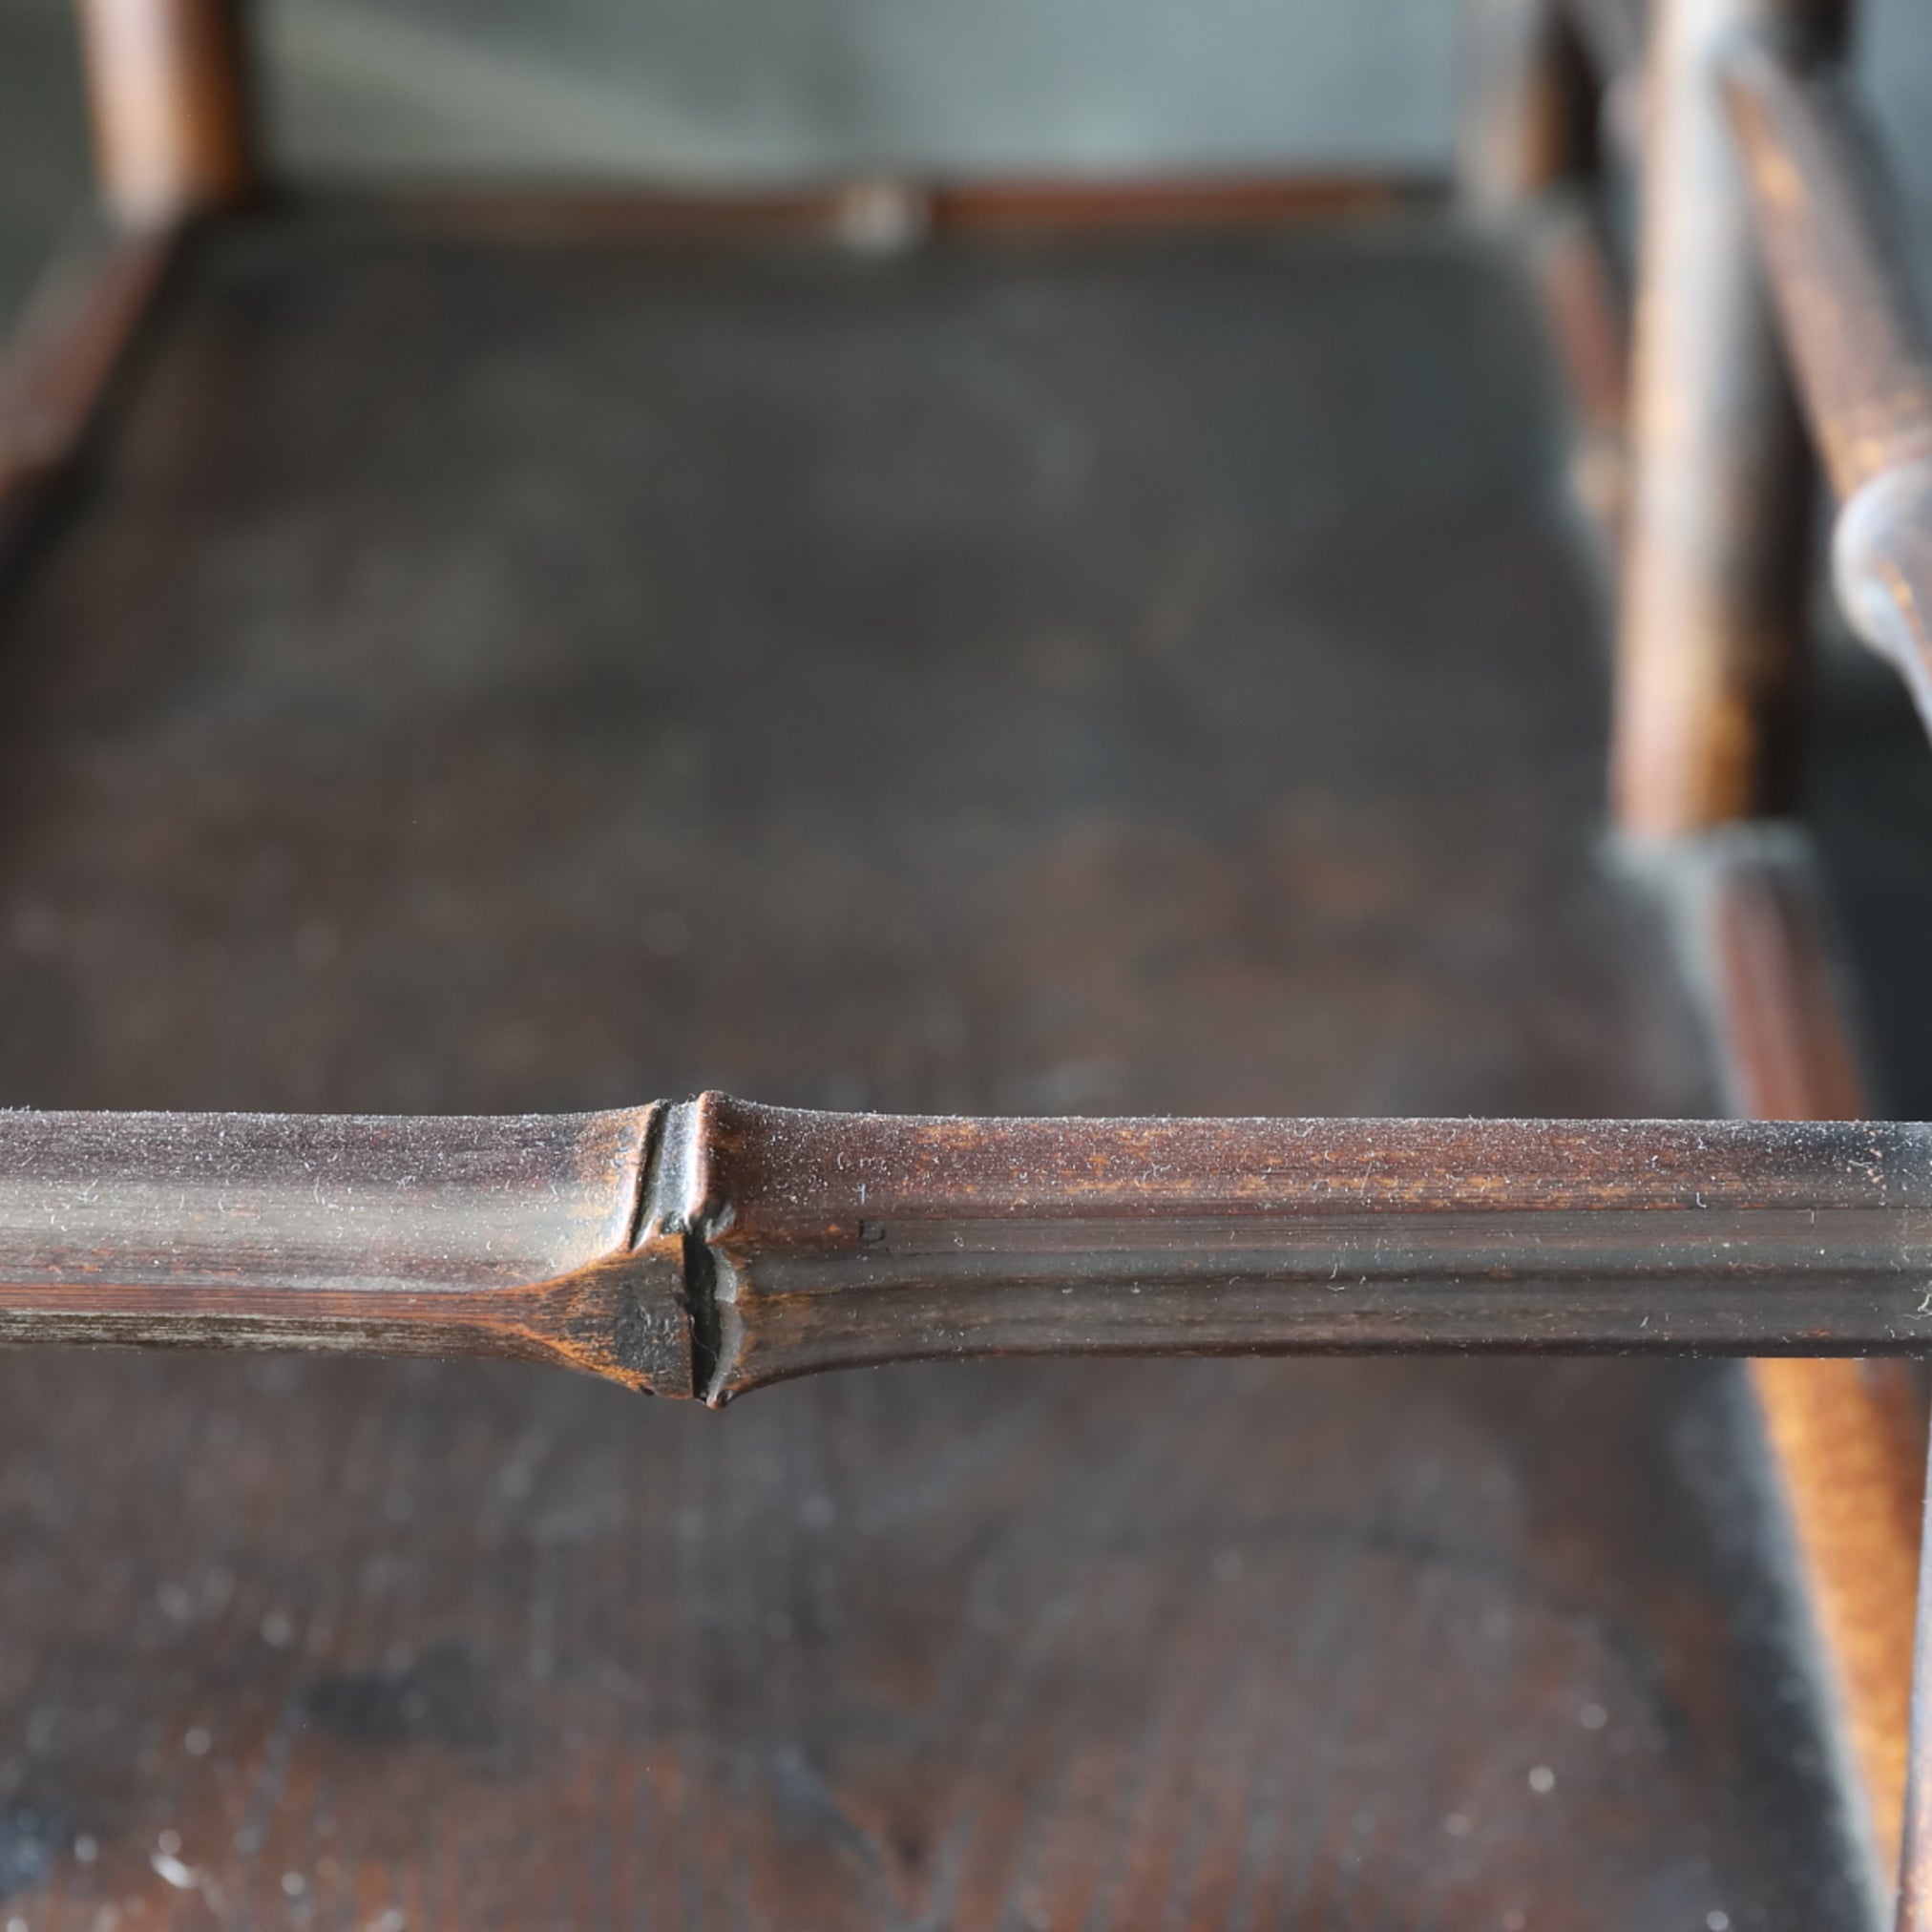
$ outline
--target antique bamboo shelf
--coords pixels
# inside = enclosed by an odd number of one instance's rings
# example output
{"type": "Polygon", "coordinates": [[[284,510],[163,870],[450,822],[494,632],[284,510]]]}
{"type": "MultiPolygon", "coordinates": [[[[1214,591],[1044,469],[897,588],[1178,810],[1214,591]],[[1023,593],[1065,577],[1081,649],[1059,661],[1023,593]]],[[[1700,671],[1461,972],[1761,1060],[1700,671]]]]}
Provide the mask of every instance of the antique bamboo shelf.
{"type": "Polygon", "coordinates": [[[1787,363],[1836,494],[1840,601],[1922,705],[1932,683],[1932,365],[1838,63],[1838,11],[1786,0],[1477,7],[1461,192],[1412,181],[884,182],[723,196],[483,194],[303,199],[258,177],[233,13],[219,0],[87,0],[108,224],[64,264],[0,369],[8,800],[0,846],[1,1338],[0,1379],[0,1921],[11,1926],[955,1928],[1865,1926],[1927,1923],[1908,1716],[1932,1312],[1932,1127],[1869,1123],[1861,1029],[1922,1119],[1919,885],[1932,872],[1932,757],[1901,761],[1843,709],[1906,705],[1836,659],[1805,709],[1807,450],[1787,363]],[[1594,195],[1619,168],[1640,175],[1634,344],[1594,195]],[[1844,957],[1820,876],[1903,850],[1844,957]]]}

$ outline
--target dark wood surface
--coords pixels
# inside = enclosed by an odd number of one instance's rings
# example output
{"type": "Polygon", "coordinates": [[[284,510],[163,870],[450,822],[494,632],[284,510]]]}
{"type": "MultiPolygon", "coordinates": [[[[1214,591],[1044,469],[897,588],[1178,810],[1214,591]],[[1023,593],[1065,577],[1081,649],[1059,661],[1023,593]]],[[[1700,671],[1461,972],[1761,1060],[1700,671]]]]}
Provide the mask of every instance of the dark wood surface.
{"type": "MultiPolygon", "coordinates": [[[[1125,247],[962,246],[888,261],[434,244],[325,224],[242,236],[198,264],[74,521],[8,606],[0,1092],[33,1105],[585,1111],[714,1082],[800,1104],[1032,1112],[1695,1114],[1711,1075],[1644,895],[1605,858],[1595,614],[1557,486],[1531,304],[1511,264],[1438,227],[1125,247]]],[[[902,1368],[793,1384],[715,1418],[524,1366],[37,1353],[0,1358],[0,1872],[32,1925],[360,1925],[1595,1927],[1859,1923],[1852,1858],[1743,1381],[1721,1364],[1184,1362],[902,1368]]]]}

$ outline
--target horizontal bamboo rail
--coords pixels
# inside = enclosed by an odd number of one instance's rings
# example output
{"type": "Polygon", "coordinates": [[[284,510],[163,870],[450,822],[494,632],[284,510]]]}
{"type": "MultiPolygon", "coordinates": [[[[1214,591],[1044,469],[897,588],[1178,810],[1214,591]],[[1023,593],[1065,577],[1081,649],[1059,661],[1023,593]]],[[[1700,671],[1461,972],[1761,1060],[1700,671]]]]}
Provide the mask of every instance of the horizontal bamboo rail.
{"type": "Polygon", "coordinates": [[[1892,231],[1884,192],[1858,116],[1834,63],[1803,63],[1761,40],[1743,44],[1727,62],[1726,89],[1732,120],[1747,168],[1757,226],[1807,415],[1840,505],[1833,546],[1838,593],[1852,626],[1903,674],[1928,727],[1932,729],[1932,340],[1905,274],[1905,251],[1892,231]]]}
{"type": "Polygon", "coordinates": [[[1077,1120],[974,1120],[799,1112],[706,1098],[582,1117],[406,1118],[0,1113],[0,1340],[297,1347],[533,1357],[585,1369],[636,1388],[719,1403],[750,1387],[819,1370],[903,1359],[1024,1354],[1465,1351],[1855,1354],[1932,1352],[1932,1126],[1834,1124],[1077,1120]]]}

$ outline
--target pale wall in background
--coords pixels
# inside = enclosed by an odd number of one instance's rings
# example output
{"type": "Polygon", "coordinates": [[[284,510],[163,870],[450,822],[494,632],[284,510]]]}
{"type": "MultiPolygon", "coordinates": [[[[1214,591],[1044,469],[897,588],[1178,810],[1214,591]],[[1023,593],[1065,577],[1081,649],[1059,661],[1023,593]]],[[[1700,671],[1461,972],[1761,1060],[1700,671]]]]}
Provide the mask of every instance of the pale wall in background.
{"type": "Polygon", "coordinates": [[[294,157],[332,167],[461,161],[564,169],[654,167],[681,173],[811,174],[912,164],[949,169],[1230,167],[1291,159],[1311,164],[1438,168],[1449,155],[1457,0],[268,0],[264,24],[280,56],[282,126],[294,157]]]}
{"type": "MultiPolygon", "coordinates": [[[[809,175],[872,167],[1015,170],[1360,166],[1438,171],[1448,165],[1455,85],[1457,0],[257,0],[275,143],[290,172],[711,177],[809,175]]],[[[85,146],[67,0],[0,0],[0,317],[10,312],[52,234],[86,191],[85,146]]],[[[1858,60],[1879,106],[1916,234],[1932,239],[1932,0],[1864,0],[1858,60]]]]}

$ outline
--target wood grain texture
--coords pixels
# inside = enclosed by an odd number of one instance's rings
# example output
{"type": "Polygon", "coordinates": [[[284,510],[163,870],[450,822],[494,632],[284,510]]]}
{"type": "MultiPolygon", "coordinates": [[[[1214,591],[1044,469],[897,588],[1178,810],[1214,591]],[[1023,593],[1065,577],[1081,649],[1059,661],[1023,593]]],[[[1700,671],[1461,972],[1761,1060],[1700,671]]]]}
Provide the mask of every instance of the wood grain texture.
{"type": "Polygon", "coordinates": [[[1852,1876],[1834,1867],[1831,1783],[1800,1694],[1777,1695],[1796,1654],[1761,1553],[1770,1528],[1739,1385],[1708,1365],[1129,1363],[911,1370],[798,1383],[717,1418],[518,1366],[41,1356],[34,1396],[0,1407],[0,1608],[14,1635],[0,1663],[10,1907],[62,1932],[110,1906],[184,1929],[230,1916],[442,1926],[732,1925],[1233,1927],[1305,1920],[1365,1927],[1424,1909],[1447,1924],[1489,1924],[1514,1910],[1575,1931],[1728,1914],[1858,1925],[1852,1876]]]}
{"type": "MultiPolygon", "coordinates": [[[[714,1085],[807,1107],[958,1114],[1692,1115],[1716,1103],[1698,1029],[1648,900],[1604,857],[1597,608],[1562,494],[1544,348],[1515,257],[1428,221],[1179,243],[938,245],[888,259],[401,240],[344,219],[227,234],[196,261],[69,525],[7,607],[0,732],[0,1097],[39,1107],[581,1113],[714,1085]]],[[[1866,1910],[1754,1411],[1731,1364],[1604,1361],[1102,1361],[910,1366],[788,1383],[715,1418],[524,1364],[39,1351],[0,1356],[0,1800],[10,1909],[39,1931],[256,1924],[752,1928],[1448,1928],[1863,1927],[1866,1910]]]]}

